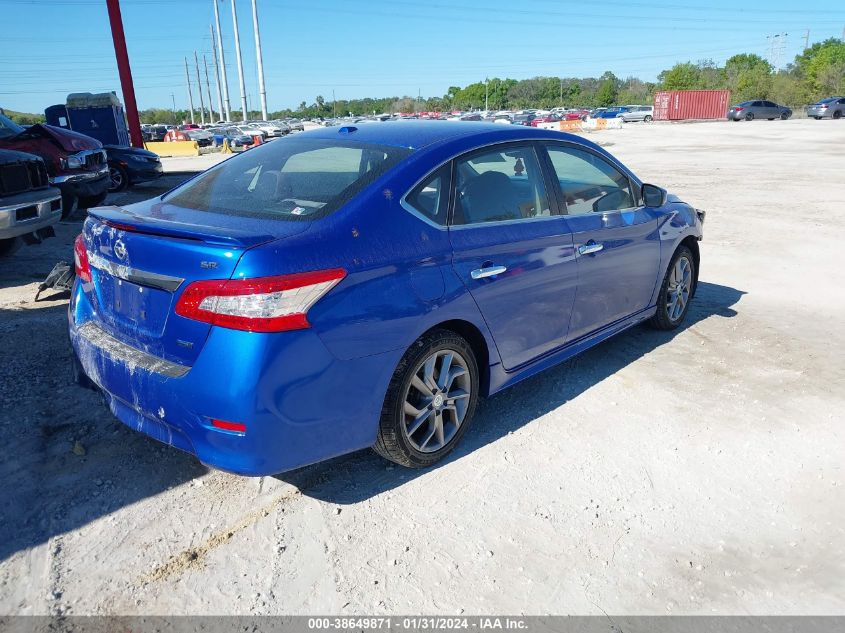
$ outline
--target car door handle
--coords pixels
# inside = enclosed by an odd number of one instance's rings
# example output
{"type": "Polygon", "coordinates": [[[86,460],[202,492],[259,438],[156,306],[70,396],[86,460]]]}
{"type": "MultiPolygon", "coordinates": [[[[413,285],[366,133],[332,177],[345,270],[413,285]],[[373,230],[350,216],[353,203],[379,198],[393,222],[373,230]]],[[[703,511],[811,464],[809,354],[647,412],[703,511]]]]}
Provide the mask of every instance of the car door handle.
{"type": "Polygon", "coordinates": [[[504,266],[491,266],[489,267],[481,268],[471,271],[471,275],[472,279],[477,280],[501,274],[507,271],[507,268],[504,266]]]}
{"type": "Polygon", "coordinates": [[[578,251],[581,255],[593,254],[603,250],[604,246],[602,243],[590,242],[589,243],[579,246],[578,251]]]}

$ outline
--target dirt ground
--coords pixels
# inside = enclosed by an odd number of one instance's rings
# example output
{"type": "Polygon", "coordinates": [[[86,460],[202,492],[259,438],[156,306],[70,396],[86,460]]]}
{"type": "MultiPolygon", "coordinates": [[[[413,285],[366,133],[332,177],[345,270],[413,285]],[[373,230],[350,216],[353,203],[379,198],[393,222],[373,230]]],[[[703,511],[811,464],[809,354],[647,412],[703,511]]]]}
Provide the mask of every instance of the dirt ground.
{"type": "MultiPolygon", "coordinates": [[[[208,470],[189,455],[150,440],[116,422],[94,393],[71,386],[65,327],[67,295],[33,302],[36,287],[59,258],[69,260],[79,221],[61,224],[56,238],[0,262],[0,482],[0,614],[342,613],[685,614],[845,614],[845,415],[845,293],[841,277],[845,239],[844,121],[795,121],[635,125],[594,135],[640,176],[707,210],[700,287],[684,328],[671,334],[637,327],[573,360],[482,403],[473,427],[448,462],[429,471],[404,471],[366,451],[274,478],[243,478],[208,470]]],[[[112,197],[116,203],[156,194],[180,178],[112,197]]]]}

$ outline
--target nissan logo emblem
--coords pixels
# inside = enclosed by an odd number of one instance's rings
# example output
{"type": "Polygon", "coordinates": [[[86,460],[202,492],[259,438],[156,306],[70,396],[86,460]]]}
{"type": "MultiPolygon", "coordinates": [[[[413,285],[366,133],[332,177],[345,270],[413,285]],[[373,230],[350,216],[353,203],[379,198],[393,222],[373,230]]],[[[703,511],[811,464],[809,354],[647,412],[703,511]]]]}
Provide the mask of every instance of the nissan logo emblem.
{"type": "Polygon", "coordinates": [[[125,260],[127,256],[127,250],[124,243],[120,240],[117,240],[114,244],[113,249],[114,253],[117,258],[121,260],[125,260]]]}

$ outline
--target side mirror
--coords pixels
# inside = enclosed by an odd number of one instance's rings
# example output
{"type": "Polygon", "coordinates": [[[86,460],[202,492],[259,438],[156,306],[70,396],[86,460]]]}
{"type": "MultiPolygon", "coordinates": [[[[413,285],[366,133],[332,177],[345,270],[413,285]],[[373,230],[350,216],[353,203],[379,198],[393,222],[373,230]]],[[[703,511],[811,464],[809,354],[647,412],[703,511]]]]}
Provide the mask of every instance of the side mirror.
{"type": "Polygon", "coordinates": [[[655,208],[661,207],[666,204],[668,194],[666,190],[655,185],[649,184],[642,184],[642,196],[645,206],[655,208]]]}

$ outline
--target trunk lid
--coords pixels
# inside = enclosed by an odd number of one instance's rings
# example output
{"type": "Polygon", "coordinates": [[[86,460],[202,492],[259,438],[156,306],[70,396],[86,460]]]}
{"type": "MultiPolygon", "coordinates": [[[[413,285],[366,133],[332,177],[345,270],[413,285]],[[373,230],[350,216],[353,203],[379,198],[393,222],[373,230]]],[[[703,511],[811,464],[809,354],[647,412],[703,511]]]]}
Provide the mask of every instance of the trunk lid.
{"type": "Polygon", "coordinates": [[[230,278],[244,252],[261,244],[306,231],[310,223],[260,220],[185,209],[155,200],[124,207],[91,208],[83,230],[94,282],[85,289],[95,306],[98,325],[119,340],[155,356],[186,365],[193,365],[211,329],[209,324],[178,316],[174,311],[179,295],[192,281],[230,278]]]}

